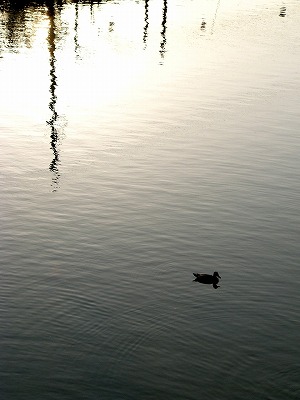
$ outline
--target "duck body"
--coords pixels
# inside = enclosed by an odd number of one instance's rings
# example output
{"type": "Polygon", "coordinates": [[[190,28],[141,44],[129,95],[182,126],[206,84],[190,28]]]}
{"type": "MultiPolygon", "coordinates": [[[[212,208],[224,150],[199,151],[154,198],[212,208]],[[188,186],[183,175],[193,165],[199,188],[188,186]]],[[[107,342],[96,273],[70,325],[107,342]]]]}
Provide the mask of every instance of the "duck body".
{"type": "Polygon", "coordinates": [[[195,277],[194,281],[196,281],[205,284],[211,284],[216,288],[220,286],[217,286],[218,283],[221,278],[217,271],[212,274],[214,275],[207,274],[193,273],[193,274],[195,277]]]}

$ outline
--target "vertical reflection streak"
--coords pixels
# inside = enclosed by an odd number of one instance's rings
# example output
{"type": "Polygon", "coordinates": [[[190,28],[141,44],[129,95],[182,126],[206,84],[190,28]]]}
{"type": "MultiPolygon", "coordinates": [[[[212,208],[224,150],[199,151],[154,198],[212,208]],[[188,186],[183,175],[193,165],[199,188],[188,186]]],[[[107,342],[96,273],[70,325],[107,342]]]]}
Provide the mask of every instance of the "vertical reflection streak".
{"type": "Polygon", "coordinates": [[[220,5],[220,0],[218,0],[215,13],[213,19],[211,31],[211,34],[215,33],[214,32],[215,25],[218,12],[220,5]]]}
{"type": "Polygon", "coordinates": [[[79,58],[79,50],[78,33],[78,19],[79,15],[78,6],[78,1],[76,1],[75,4],[75,15],[74,32],[74,40],[75,52],[76,58],[79,58]]]}
{"type": "Polygon", "coordinates": [[[145,0],[145,16],[144,21],[145,21],[143,37],[144,47],[145,50],[147,43],[148,32],[149,22],[149,0],[145,0]]]}
{"type": "Polygon", "coordinates": [[[58,115],[56,111],[56,103],[57,99],[56,92],[57,83],[56,68],[55,62],[56,62],[55,54],[56,46],[56,36],[55,13],[55,7],[53,1],[47,1],[48,14],[49,22],[49,31],[47,40],[48,42],[49,57],[50,71],[50,97],[49,108],[52,114],[50,120],[47,122],[51,129],[50,136],[50,146],[52,150],[53,154],[53,158],[49,166],[49,170],[53,173],[52,184],[53,191],[57,191],[59,184],[59,179],[60,175],[58,166],[60,161],[59,158],[58,141],[59,137],[58,132],[56,128],[56,122],[58,118],[58,115]]]}
{"type": "Polygon", "coordinates": [[[162,23],[162,28],[161,35],[162,39],[160,45],[160,51],[161,58],[164,58],[164,55],[166,51],[166,41],[167,43],[166,37],[166,33],[167,25],[166,27],[167,19],[167,13],[168,1],[166,0],[164,0],[163,3],[162,23]]]}
{"type": "Polygon", "coordinates": [[[94,1],[92,0],[90,2],[90,15],[92,23],[94,23],[94,1]]]}

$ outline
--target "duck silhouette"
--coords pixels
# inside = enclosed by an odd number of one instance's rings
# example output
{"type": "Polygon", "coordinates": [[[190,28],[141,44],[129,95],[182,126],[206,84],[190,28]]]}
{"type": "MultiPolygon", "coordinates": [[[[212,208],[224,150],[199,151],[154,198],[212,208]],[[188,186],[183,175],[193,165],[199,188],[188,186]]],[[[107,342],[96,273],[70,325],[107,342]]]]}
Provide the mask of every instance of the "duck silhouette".
{"type": "Polygon", "coordinates": [[[219,276],[218,272],[214,272],[213,275],[206,274],[194,273],[193,274],[195,277],[194,281],[204,284],[212,284],[215,289],[216,289],[221,286],[219,286],[217,285],[219,281],[220,278],[221,280],[220,274],[219,276]]]}

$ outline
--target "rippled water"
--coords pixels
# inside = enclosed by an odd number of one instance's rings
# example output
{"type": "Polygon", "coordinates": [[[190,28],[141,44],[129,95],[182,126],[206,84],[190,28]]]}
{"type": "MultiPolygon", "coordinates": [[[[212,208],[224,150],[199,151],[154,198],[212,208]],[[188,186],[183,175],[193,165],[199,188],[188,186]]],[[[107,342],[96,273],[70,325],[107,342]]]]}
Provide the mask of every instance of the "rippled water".
{"type": "Polygon", "coordinates": [[[299,297],[300,181],[299,135],[300,59],[299,1],[247,0],[192,1],[170,0],[130,1],[112,2],[0,2],[0,41],[1,239],[0,324],[1,346],[0,378],[1,396],[6,399],[173,399],[300,399],[299,297]],[[216,270],[222,276],[219,290],[193,281],[193,272],[211,273],[216,270]]]}

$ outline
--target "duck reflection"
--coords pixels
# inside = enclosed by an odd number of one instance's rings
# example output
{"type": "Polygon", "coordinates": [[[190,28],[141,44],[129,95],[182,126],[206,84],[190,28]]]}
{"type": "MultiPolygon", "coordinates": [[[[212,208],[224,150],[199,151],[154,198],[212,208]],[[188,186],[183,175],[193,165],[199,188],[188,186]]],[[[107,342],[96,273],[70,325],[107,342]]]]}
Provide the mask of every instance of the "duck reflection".
{"type": "Polygon", "coordinates": [[[221,279],[220,274],[219,276],[218,272],[214,272],[213,275],[205,274],[193,273],[193,274],[195,277],[194,281],[204,284],[210,284],[216,289],[220,287],[218,284],[220,278],[221,279]]]}

